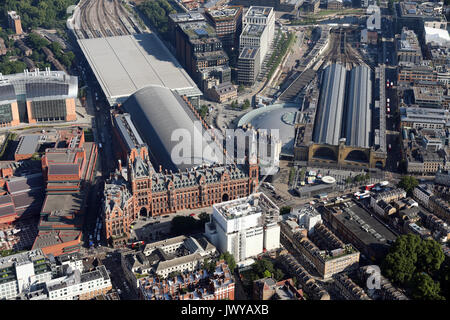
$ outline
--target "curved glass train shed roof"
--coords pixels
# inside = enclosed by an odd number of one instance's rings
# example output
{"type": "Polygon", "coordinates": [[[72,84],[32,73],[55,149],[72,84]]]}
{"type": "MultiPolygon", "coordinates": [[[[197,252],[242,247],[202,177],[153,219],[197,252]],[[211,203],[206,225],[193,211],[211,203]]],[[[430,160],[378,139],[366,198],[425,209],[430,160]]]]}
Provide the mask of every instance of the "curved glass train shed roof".
{"type": "Polygon", "coordinates": [[[209,133],[205,133],[197,121],[199,121],[181,97],[168,88],[160,86],[150,86],[139,90],[128,98],[123,105],[124,110],[130,114],[133,122],[139,133],[148,146],[150,157],[156,169],[160,165],[165,169],[174,171],[183,170],[204,164],[220,163],[222,151],[218,149],[218,145],[211,141],[209,133]],[[180,148],[182,142],[186,142],[188,146],[183,153],[180,148]]]}
{"type": "Polygon", "coordinates": [[[333,64],[326,67],[323,75],[318,108],[316,114],[316,118],[313,135],[313,142],[334,145],[338,145],[340,139],[344,106],[346,79],[346,75],[347,71],[343,65],[339,64],[333,64]]]}

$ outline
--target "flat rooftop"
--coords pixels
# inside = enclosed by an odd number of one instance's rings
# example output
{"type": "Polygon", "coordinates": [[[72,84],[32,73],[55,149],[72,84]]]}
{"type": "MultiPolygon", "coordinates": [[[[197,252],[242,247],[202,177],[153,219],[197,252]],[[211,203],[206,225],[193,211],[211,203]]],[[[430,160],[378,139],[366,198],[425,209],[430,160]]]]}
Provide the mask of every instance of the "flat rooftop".
{"type": "Polygon", "coordinates": [[[373,246],[374,244],[387,245],[389,240],[394,242],[397,236],[384,226],[366,211],[351,201],[349,208],[343,208],[342,214],[336,214],[337,219],[367,246],[373,246]]]}
{"type": "Polygon", "coordinates": [[[158,37],[151,33],[144,34],[77,40],[96,77],[110,105],[122,103],[131,95],[140,89],[152,85],[157,85],[176,90],[192,89],[191,96],[200,96],[201,92],[193,81],[175,58],[164,45],[158,37]]]}
{"type": "Polygon", "coordinates": [[[41,135],[26,135],[21,137],[15,153],[18,154],[31,154],[35,153],[39,144],[40,136],[41,135]]]}
{"type": "Polygon", "coordinates": [[[273,11],[273,7],[254,6],[251,6],[247,12],[246,15],[248,17],[260,17],[264,16],[267,17],[273,11]]]}
{"type": "Polygon", "coordinates": [[[249,196],[228,201],[213,205],[213,209],[214,208],[227,220],[259,213],[261,213],[264,215],[278,216],[279,209],[264,193],[260,192],[261,193],[256,193],[249,196]]]}

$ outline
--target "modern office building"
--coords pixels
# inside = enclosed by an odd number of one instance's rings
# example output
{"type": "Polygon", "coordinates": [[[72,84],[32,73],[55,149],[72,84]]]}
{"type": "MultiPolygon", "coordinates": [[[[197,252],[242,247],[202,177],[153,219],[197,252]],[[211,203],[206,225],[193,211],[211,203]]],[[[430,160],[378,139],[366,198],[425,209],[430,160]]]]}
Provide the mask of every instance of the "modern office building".
{"type": "Polygon", "coordinates": [[[260,47],[244,47],[240,52],[238,60],[238,83],[243,85],[250,86],[254,84],[260,71],[260,47]]]}
{"type": "Polygon", "coordinates": [[[263,62],[274,38],[275,30],[275,18],[274,9],[271,7],[267,7],[251,6],[247,11],[243,17],[243,26],[239,41],[238,74],[238,82],[241,84],[250,86],[254,83],[260,71],[262,62],[263,62]]]}
{"type": "Polygon", "coordinates": [[[205,15],[208,20],[214,28],[216,32],[217,36],[221,41],[224,49],[228,52],[230,52],[233,50],[237,50],[239,46],[239,36],[242,30],[242,20],[243,6],[225,6],[227,7],[216,8],[208,10],[209,9],[205,10],[205,15]]]}
{"type": "Polygon", "coordinates": [[[274,38],[275,32],[275,14],[272,7],[267,7],[251,6],[244,15],[243,20],[243,29],[240,38],[240,52],[245,47],[260,47],[260,64],[263,61],[267,53],[274,38]]]}
{"type": "Polygon", "coordinates": [[[174,48],[176,47],[176,34],[178,26],[185,23],[206,21],[205,15],[201,14],[203,13],[190,11],[191,12],[186,12],[169,14],[168,19],[168,25],[170,41],[174,48]]]}
{"type": "MultiPolygon", "coordinates": [[[[215,30],[207,21],[202,22],[194,22],[179,24],[176,30],[176,52],[177,58],[186,69],[190,76],[194,78],[203,91],[205,88],[205,79],[201,79],[201,69],[228,66],[229,58],[223,49],[221,40],[218,38],[215,30]]],[[[215,75],[210,73],[212,77],[215,75]]]]}
{"type": "Polygon", "coordinates": [[[20,74],[0,75],[0,126],[16,126],[22,123],[55,122],[72,121],[76,120],[75,103],[78,93],[78,81],[77,77],[68,75],[64,72],[47,69],[43,71],[28,72],[28,70],[20,74]]]}
{"type": "Polygon", "coordinates": [[[111,282],[107,271],[104,266],[98,266],[94,271],[84,272],[83,263],[81,257],[76,254],[68,254],[57,257],[50,255],[44,255],[43,250],[37,249],[5,257],[0,259],[0,272],[4,275],[0,281],[0,299],[41,300],[81,300],[90,299],[101,294],[105,294],[112,289],[111,282]]]}
{"type": "Polygon", "coordinates": [[[266,196],[262,193],[256,193],[249,196],[213,205],[213,211],[210,222],[205,225],[205,234],[210,241],[222,252],[228,252],[233,255],[236,261],[240,262],[260,254],[267,250],[268,251],[278,248],[280,244],[280,227],[277,222],[279,213],[278,207],[266,196]]]}

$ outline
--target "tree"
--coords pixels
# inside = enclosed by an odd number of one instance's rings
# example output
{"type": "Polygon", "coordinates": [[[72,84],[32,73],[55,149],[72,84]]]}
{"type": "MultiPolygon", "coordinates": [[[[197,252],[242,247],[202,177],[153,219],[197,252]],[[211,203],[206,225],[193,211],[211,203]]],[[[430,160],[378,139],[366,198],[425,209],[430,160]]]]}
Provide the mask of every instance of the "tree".
{"type": "Polygon", "coordinates": [[[398,184],[398,187],[403,189],[407,192],[408,196],[412,196],[412,195],[414,188],[418,186],[418,181],[415,177],[411,176],[403,176],[398,184]]]}
{"type": "Polygon", "coordinates": [[[226,253],[222,253],[219,257],[219,260],[225,260],[228,266],[232,273],[236,267],[236,263],[233,255],[232,255],[228,252],[224,252],[226,253]]]}
{"type": "Polygon", "coordinates": [[[418,252],[417,261],[417,266],[418,270],[426,272],[429,274],[433,274],[434,272],[438,271],[445,258],[445,255],[439,243],[435,241],[430,239],[431,240],[422,240],[420,248],[418,252]]]}
{"type": "Polygon", "coordinates": [[[272,274],[269,272],[271,271],[265,270],[263,274],[264,279],[265,278],[272,277],[272,274]]]}
{"type": "Polygon", "coordinates": [[[282,279],[284,278],[284,274],[281,269],[277,268],[276,270],[275,268],[274,277],[277,281],[283,280],[282,279]]]}
{"type": "MultiPolygon", "coordinates": [[[[439,295],[439,283],[435,283],[432,277],[440,268],[445,258],[441,246],[434,240],[422,240],[418,235],[412,234],[408,234],[398,237],[381,265],[383,274],[392,281],[407,288],[412,294],[421,299],[442,299],[439,295]]],[[[438,274],[443,274],[440,270],[438,274]]]]}
{"type": "Polygon", "coordinates": [[[237,89],[239,93],[243,92],[245,89],[244,85],[240,84],[238,87],[238,89],[237,89]]]}
{"type": "Polygon", "coordinates": [[[27,39],[28,41],[28,43],[32,49],[39,50],[46,46],[50,45],[50,42],[46,40],[46,39],[35,33],[30,33],[27,39]]]}
{"type": "Polygon", "coordinates": [[[250,101],[247,99],[245,99],[243,104],[242,106],[242,110],[248,109],[250,106],[250,101]]]}
{"type": "Polygon", "coordinates": [[[414,299],[423,300],[443,300],[444,298],[439,295],[440,291],[440,287],[439,283],[434,281],[431,276],[426,273],[417,273],[412,280],[414,289],[412,295],[414,299]]]}
{"type": "Polygon", "coordinates": [[[289,206],[284,206],[280,208],[280,213],[281,215],[290,213],[291,209],[291,207],[289,206]]]}
{"type": "Polygon", "coordinates": [[[208,112],[208,107],[206,105],[202,105],[199,111],[200,116],[204,119],[206,116],[208,112]]]}

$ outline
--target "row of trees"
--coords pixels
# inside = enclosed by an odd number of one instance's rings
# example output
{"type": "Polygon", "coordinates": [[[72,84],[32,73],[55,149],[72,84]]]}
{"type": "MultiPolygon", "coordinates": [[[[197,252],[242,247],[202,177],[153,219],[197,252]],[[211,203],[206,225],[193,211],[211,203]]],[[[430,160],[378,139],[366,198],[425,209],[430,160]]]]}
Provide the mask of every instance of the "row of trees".
{"type": "Polygon", "coordinates": [[[64,28],[66,21],[68,17],[67,10],[70,6],[76,4],[79,0],[42,0],[38,1],[34,0],[4,0],[0,2],[0,15],[2,24],[6,26],[7,20],[7,11],[14,10],[21,16],[22,26],[24,30],[34,29],[32,28],[42,27],[47,29],[64,28]]]}
{"type": "Polygon", "coordinates": [[[164,0],[157,0],[151,1],[147,0],[138,6],[138,7],[148,19],[152,26],[157,29],[158,33],[165,39],[169,38],[168,22],[168,18],[169,14],[177,12],[173,8],[168,1],[164,0]]]}
{"type": "Polygon", "coordinates": [[[395,284],[405,288],[414,299],[427,300],[442,300],[446,298],[440,293],[448,295],[449,273],[448,263],[444,264],[445,256],[440,244],[431,239],[423,240],[418,235],[412,234],[408,234],[398,237],[385,258],[381,266],[383,274],[395,284]],[[445,289],[441,293],[441,284],[445,289]]]}
{"type": "Polygon", "coordinates": [[[357,175],[353,177],[347,177],[345,181],[347,184],[354,183],[358,183],[369,180],[370,178],[370,174],[368,173],[364,174],[357,175]]]}
{"type": "Polygon", "coordinates": [[[245,99],[242,105],[239,105],[238,101],[232,101],[230,105],[231,108],[234,109],[238,109],[245,110],[249,108],[250,108],[251,104],[249,100],[247,99],[245,99]]]}

